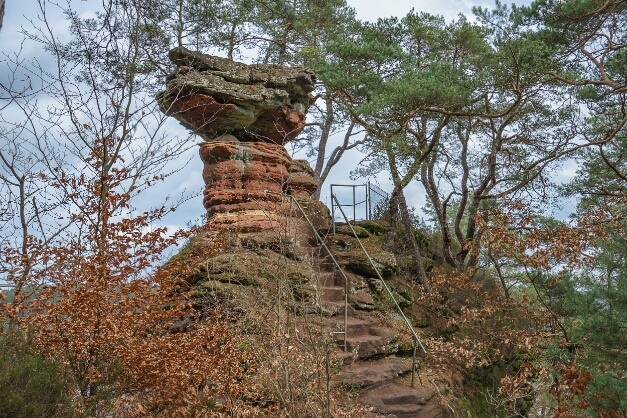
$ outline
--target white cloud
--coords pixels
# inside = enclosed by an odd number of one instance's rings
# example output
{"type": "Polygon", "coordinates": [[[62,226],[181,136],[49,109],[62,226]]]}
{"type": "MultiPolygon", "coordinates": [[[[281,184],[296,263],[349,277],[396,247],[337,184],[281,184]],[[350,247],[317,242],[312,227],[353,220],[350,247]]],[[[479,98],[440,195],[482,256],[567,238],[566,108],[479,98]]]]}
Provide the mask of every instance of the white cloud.
{"type": "MultiPolygon", "coordinates": [[[[477,6],[490,8],[494,6],[494,1],[488,0],[473,1],[471,0],[419,0],[410,2],[403,0],[387,0],[384,2],[373,0],[347,0],[348,4],[356,9],[358,19],[369,21],[376,21],[378,18],[391,16],[404,17],[413,7],[417,13],[422,12],[444,16],[447,20],[456,19],[460,12],[470,18],[472,15],[472,7],[477,6]]],[[[530,4],[531,0],[515,1],[517,5],[530,4]]]]}

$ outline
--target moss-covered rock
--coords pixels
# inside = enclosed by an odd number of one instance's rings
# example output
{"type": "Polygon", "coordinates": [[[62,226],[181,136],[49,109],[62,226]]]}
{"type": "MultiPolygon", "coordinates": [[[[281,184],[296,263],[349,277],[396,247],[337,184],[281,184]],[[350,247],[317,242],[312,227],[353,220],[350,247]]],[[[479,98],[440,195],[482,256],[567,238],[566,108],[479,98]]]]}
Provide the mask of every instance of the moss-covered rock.
{"type": "Polygon", "coordinates": [[[312,71],[304,67],[292,67],[263,64],[248,65],[223,58],[207,55],[182,48],[175,48],[169,52],[169,59],[178,66],[177,70],[166,78],[167,89],[157,94],[157,100],[163,112],[176,118],[185,126],[209,141],[224,134],[232,134],[244,141],[262,141],[280,143],[295,138],[305,126],[304,119],[313,98],[310,92],[315,88],[316,76],[312,71]],[[214,114],[218,117],[206,118],[207,114],[214,114]]]}
{"type": "Polygon", "coordinates": [[[359,248],[357,241],[353,237],[345,235],[337,235],[333,236],[327,236],[327,244],[334,250],[341,252],[347,252],[359,248]]]}
{"type": "Polygon", "coordinates": [[[366,256],[363,254],[357,254],[349,258],[346,262],[345,266],[350,271],[366,277],[377,277],[377,269],[383,278],[391,278],[397,270],[397,266],[393,257],[390,253],[390,257],[384,257],[386,258],[379,257],[375,258],[371,254],[371,258],[373,263],[371,264],[366,256]]]}
{"type": "Polygon", "coordinates": [[[302,257],[302,254],[298,254],[296,242],[291,238],[272,232],[262,232],[258,233],[247,234],[240,237],[241,244],[243,248],[255,251],[265,250],[269,250],[275,253],[284,255],[291,259],[300,261],[302,257]]]}
{"type": "Polygon", "coordinates": [[[390,229],[389,225],[382,221],[376,221],[368,220],[357,223],[359,224],[357,225],[366,230],[373,235],[380,236],[386,234],[390,229]]]}
{"type": "MultiPolygon", "coordinates": [[[[317,200],[307,199],[300,199],[299,197],[298,202],[305,213],[313,225],[317,229],[325,229],[330,227],[331,223],[331,216],[329,208],[324,203],[317,200]]],[[[293,214],[295,218],[299,218],[300,214],[297,208],[293,208],[293,214]]]]}
{"type": "Polygon", "coordinates": [[[336,227],[336,234],[346,235],[352,237],[356,234],[358,238],[367,238],[371,236],[370,232],[364,228],[358,225],[354,225],[352,231],[350,226],[346,225],[341,225],[336,227]],[[353,235],[353,229],[356,232],[353,235]]]}
{"type": "Polygon", "coordinates": [[[392,277],[399,272],[399,267],[395,255],[390,252],[383,250],[379,244],[371,241],[363,243],[375,267],[369,262],[368,258],[359,247],[349,255],[345,257],[347,269],[353,272],[366,277],[378,277],[374,267],[379,271],[383,278],[388,279],[392,277]]]}
{"type": "Polygon", "coordinates": [[[370,293],[364,292],[359,292],[355,294],[349,295],[349,301],[355,309],[365,311],[372,311],[376,309],[376,306],[372,297],[370,293]]]}
{"type": "Polygon", "coordinates": [[[261,257],[255,254],[232,254],[221,254],[206,261],[200,270],[206,275],[206,280],[214,280],[225,283],[234,283],[247,286],[256,285],[260,285],[260,278],[264,277],[265,273],[262,268],[267,262],[261,257]]]}
{"type": "Polygon", "coordinates": [[[394,289],[393,293],[395,293],[395,297],[401,308],[409,308],[414,302],[414,297],[413,293],[410,288],[401,287],[394,289]]]}

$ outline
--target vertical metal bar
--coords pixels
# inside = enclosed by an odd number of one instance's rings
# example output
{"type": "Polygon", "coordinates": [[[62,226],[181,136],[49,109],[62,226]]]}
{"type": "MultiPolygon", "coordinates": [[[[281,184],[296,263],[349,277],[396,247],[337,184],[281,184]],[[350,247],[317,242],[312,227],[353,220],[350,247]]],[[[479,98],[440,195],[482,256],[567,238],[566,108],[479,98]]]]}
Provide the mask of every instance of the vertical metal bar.
{"type": "Polygon", "coordinates": [[[345,280],[345,290],[344,294],[345,298],[344,315],[344,351],[346,352],[348,351],[347,342],[347,328],[348,306],[348,300],[349,284],[348,280],[345,280]]]}
{"type": "Polygon", "coordinates": [[[330,385],[330,353],[331,353],[329,349],[327,349],[326,352],[326,400],[327,405],[326,418],[331,418],[331,408],[330,385]]]}
{"type": "Polygon", "coordinates": [[[371,198],[370,181],[368,181],[366,185],[366,199],[367,203],[366,208],[366,212],[367,220],[372,220],[372,214],[371,205],[372,207],[371,198]]]}
{"type": "Polygon", "coordinates": [[[356,187],[357,186],[353,185],[353,225],[356,225],[356,187]]]}
{"type": "MultiPolygon", "coordinates": [[[[331,199],[332,206],[331,210],[332,214],[332,227],[333,235],[337,234],[336,233],[336,227],[335,222],[334,209],[335,203],[333,199],[331,199]]],[[[331,184],[330,186],[331,196],[333,196],[333,185],[331,184]]]]}
{"type": "Polygon", "coordinates": [[[289,235],[291,238],[292,234],[292,199],[290,199],[289,214],[289,235]]]}
{"type": "Polygon", "coordinates": [[[411,386],[413,389],[414,385],[415,370],[416,356],[416,351],[417,341],[415,337],[413,337],[413,348],[412,367],[411,386]]]}

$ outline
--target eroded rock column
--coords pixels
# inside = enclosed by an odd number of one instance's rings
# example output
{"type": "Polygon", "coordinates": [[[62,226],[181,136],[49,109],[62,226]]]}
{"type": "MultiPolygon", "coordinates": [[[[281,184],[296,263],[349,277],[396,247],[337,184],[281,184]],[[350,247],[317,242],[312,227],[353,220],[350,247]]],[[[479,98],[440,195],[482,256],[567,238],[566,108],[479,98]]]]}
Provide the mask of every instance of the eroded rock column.
{"type": "MultiPolygon", "coordinates": [[[[169,52],[170,58],[179,68],[166,79],[167,89],[156,96],[163,112],[176,118],[186,127],[206,140],[200,147],[200,155],[204,164],[203,177],[206,185],[203,202],[208,214],[208,221],[218,229],[228,228],[248,232],[276,229],[285,223],[290,201],[270,192],[293,194],[308,210],[315,206],[314,215],[328,213],[323,204],[317,205],[309,198],[316,188],[311,169],[306,161],[293,162],[283,145],[288,141],[295,139],[305,126],[305,115],[313,99],[311,95],[316,81],[314,73],[305,67],[289,67],[274,65],[248,65],[221,58],[177,48],[169,52]]],[[[315,223],[323,223],[326,218],[322,216],[315,223]]]]}
{"type": "Polygon", "coordinates": [[[276,228],[285,210],[280,195],[266,193],[266,191],[281,193],[288,179],[291,159],[285,148],[280,145],[261,142],[241,142],[229,135],[220,139],[201,144],[200,155],[204,163],[203,176],[206,185],[204,193],[203,204],[212,223],[218,227],[237,228],[246,232],[276,228]]]}

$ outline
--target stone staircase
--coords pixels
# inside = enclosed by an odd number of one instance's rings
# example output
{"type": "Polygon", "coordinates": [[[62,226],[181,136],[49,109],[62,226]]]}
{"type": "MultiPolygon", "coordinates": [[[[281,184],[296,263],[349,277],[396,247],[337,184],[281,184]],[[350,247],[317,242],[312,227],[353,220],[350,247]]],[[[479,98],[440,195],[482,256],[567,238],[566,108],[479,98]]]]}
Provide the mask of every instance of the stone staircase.
{"type": "MultiPolygon", "coordinates": [[[[347,330],[347,351],[343,349],[344,334],[334,334],[338,347],[333,355],[342,361],[342,369],[332,378],[332,384],[360,391],[359,402],[374,408],[374,416],[427,418],[447,417],[434,388],[418,384],[418,378],[413,389],[407,381],[411,373],[412,363],[411,358],[396,357],[394,353],[397,347],[395,343],[399,336],[398,328],[382,315],[377,315],[369,306],[374,307],[372,296],[367,286],[360,285],[360,277],[345,270],[349,283],[347,330]]],[[[344,328],[344,279],[328,256],[320,260],[318,286],[322,311],[327,313],[322,325],[339,332],[344,328]]]]}

